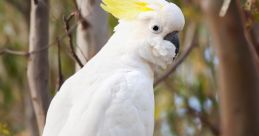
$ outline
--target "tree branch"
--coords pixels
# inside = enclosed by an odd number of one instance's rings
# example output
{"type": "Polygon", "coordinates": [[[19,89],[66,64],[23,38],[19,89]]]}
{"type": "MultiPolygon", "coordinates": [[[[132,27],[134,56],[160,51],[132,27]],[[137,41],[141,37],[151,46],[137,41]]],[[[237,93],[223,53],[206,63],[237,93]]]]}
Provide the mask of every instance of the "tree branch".
{"type": "Polygon", "coordinates": [[[24,56],[28,57],[29,55],[29,53],[27,52],[21,51],[17,51],[6,48],[2,48],[1,50],[0,48],[0,56],[6,54],[16,55],[20,56],[24,56]]]}
{"type": "Polygon", "coordinates": [[[8,49],[9,48],[5,47],[1,49],[0,50],[0,56],[5,54],[9,54],[13,55],[22,56],[29,57],[31,55],[35,54],[40,53],[48,49],[50,46],[45,46],[47,47],[44,47],[40,49],[32,51],[28,52],[30,51],[20,51],[8,49]]]}
{"type": "MultiPolygon", "coordinates": [[[[59,43],[57,43],[57,40],[56,40],[52,42],[47,46],[42,48],[41,48],[37,50],[29,51],[21,51],[9,49],[8,47],[4,47],[0,49],[0,56],[3,55],[7,54],[21,56],[29,57],[30,55],[39,53],[48,49],[54,45],[59,43]]],[[[68,32],[64,34],[60,36],[59,36],[58,40],[62,40],[63,39],[74,31],[78,24],[77,23],[73,25],[72,25],[68,31],[66,31],[68,32]]],[[[73,13],[70,14],[73,15],[73,13]]]]}
{"type": "Polygon", "coordinates": [[[64,81],[64,77],[62,71],[62,65],[61,58],[60,45],[61,47],[60,43],[60,39],[57,38],[57,42],[58,52],[57,56],[58,58],[58,83],[57,90],[59,90],[62,85],[64,81]]]}
{"type": "Polygon", "coordinates": [[[69,41],[69,45],[71,52],[72,55],[74,60],[76,61],[81,68],[84,66],[83,64],[75,52],[74,45],[73,47],[73,42],[72,37],[73,39],[72,33],[69,33],[70,27],[69,23],[72,18],[74,15],[70,14],[72,15],[68,16],[68,18],[64,17],[63,19],[65,24],[66,31],[69,41]]]}

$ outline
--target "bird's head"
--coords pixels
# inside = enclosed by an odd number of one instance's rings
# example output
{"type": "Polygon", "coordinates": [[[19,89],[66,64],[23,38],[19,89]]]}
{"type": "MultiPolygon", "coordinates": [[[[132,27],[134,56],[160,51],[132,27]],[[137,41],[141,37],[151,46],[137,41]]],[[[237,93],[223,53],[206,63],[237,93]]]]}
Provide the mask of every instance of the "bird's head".
{"type": "Polygon", "coordinates": [[[118,33],[122,39],[121,38],[122,43],[131,43],[127,45],[130,47],[123,47],[127,50],[133,50],[138,53],[139,56],[149,62],[160,66],[164,68],[174,60],[179,51],[179,40],[178,33],[184,28],[185,20],[183,14],[180,8],[176,5],[172,3],[168,2],[164,0],[103,0],[102,8],[114,16],[119,19],[119,25],[115,29],[115,33],[118,33]]]}

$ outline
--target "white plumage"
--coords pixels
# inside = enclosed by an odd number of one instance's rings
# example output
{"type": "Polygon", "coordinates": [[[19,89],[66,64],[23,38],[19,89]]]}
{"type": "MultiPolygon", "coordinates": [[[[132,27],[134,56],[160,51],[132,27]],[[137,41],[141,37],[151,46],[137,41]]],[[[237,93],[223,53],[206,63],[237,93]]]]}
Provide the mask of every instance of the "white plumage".
{"type": "Polygon", "coordinates": [[[44,129],[43,136],[152,136],[154,127],[154,96],[153,92],[154,70],[156,66],[165,67],[171,63],[176,54],[175,52],[176,48],[172,41],[164,40],[167,35],[175,31],[181,31],[184,25],[184,18],[180,9],[174,4],[161,0],[164,4],[161,9],[142,13],[134,20],[121,20],[115,30],[115,33],[97,55],[92,58],[82,69],[68,79],[63,85],[60,90],[53,99],[50,105],[47,116],[46,124],[44,129]],[[154,25],[158,26],[160,30],[156,32],[153,28],[154,25]]]}

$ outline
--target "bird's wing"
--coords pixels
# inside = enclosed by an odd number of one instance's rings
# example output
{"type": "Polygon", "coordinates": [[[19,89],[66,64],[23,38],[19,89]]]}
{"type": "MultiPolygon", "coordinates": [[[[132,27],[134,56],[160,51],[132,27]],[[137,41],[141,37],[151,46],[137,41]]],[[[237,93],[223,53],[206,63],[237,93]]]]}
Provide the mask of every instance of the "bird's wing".
{"type": "Polygon", "coordinates": [[[80,85],[81,94],[76,97],[76,101],[71,102],[69,95],[63,95],[62,91],[56,96],[52,102],[48,113],[47,122],[44,131],[44,136],[73,136],[71,135],[80,136],[134,136],[132,135],[141,136],[145,136],[153,131],[152,121],[153,115],[153,108],[152,83],[149,82],[138,73],[132,72],[122,72],[107,77],[100,81],[97,81],[90,85],[80,85]],[[145,93],[145,89],[149,91],[149,93],[145,93]],[[146,125],[142,123],[146,121],[146,125]],[[86,88],[89,90],[82,90],[86,88]]]}
{"type": "Polygon", "coordinates": [[[102,81],[98,81],[92,84],[90,88],[89,87],[81,87],[81,89],[87,88],[92,90],[78,91],[83,93],[78,97],[76,101],[74,101],[67,118],[63,125],[64,125],[57,136],[69,136],[73,135],[80,136],[96,136],[98,131],[98,127],[103,123],[104,117],[105,112],[109,106],[113,98],[113,94],[114,90],[120,90],[121,86],[125,86],[123,78],[121,78],[122,74],[118,74],[114,75],[110,76],[112,77],[107,78],[102,81]]]}
{"type": "Polygon", "coordinates": [[[43,132],[43,136],[58,136],[58,135],[66,123],[70,115],[71,110],[74,106],[74,99],[79,95],[80,95],[79,91],[85,91],[80,88],[84,88],[87,91],[90,85],[88,84],[83,84],[82,81],[85,81],[84,76],[85,74],[83,70],[80,70],[72,76],[65,81],[58,92],[56,94],[52,100],[49,107],[47,114],[45,126],[43,132]]]}
{"type": "Polygon", "coordinates": [[[63,127],[65,122],[69,115],[72,105],[71,96],[67,94],[67,91],[65,90],[69,90],[71,89],[69,86],[69,80],[65,82],[59,91],[52,100],[48,109],[46,121],[43,133],[43,136],[57,136],[60,131],[63,127]]]}

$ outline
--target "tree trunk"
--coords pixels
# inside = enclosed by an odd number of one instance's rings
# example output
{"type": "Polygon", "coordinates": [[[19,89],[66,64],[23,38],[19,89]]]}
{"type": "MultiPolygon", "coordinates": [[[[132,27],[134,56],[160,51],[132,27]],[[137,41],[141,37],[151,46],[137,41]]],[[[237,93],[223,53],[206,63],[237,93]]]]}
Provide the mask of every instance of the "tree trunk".
{"type": "Polygon", "coordinates": [[[79,48],[77,51],[78,55],[80,59],[83,63],[84,64],[91,58],[100,50],[107,40],[108,36],[108,17],[107,15],[100,7],[101,0],[77,0],[77,3],[81,13],[85,22],[87,22],[87,25],[82,22],[79,25],[77,29],[77,44],[79,48]]]}
{"type": "MultiPolygon", "coordinates": [[[[27,88],[29,87],[26,87],[26,91],[20,92],[23,93],[22,96],[24,104],[25,112],[25,118],[24,120],[26,128],[30,131],[30,136],[38,136],[40,135],[38,131],[39,131],[37,125],[36,119],[32,104],[29,93],[30,93],[28,89],[27,88]]],[[[31,0],[20,1],[14,0],[7,0],[4,2],[6,2],[13,6],[18,12],[22,14],[26,23],[26,34],[29,33],[30,21],[30,6],[31,0]]],[[[26,41],[26,46],[28,43],[28,41],[26,41]]]]}
{"type": "Polygon", "coordinates": [[[23,96],[25,107],[25,120],[26,128],[29,130],[30,136],[41,136],[41,134],[39,134],[39,132],[36,118],[35,113],[33,109],[33,107],[32,102],[30,98],[31,98],[29,92],[29,91],[28,89],[23,96]],[[26,92],[28,91],[28,93],[26,92]]]}
{"type": "Polygon", "coordinates": [[[222,2],[221,0],[208,0],[201,2],[204,13],[208,21],[208,25],[215,43],[216,53],[219,59],[219,81],[220,89],[219,93],[220,97],[221,125],[221,134],[224,136],[259,136],[259,100],[259,89],[258,85],[259,81],[256,69],[255,61],[251,54],[248,43],[245,37],[241,16],[239,10],[240,5],[239,0],[232,0],[232,1],[225,17],[219,17],[219,9],[221,8],[222,2]]]}
{"type": "Polygon", "coordinates": [[[27,74],[30,90],[33,107],[35,112],[38,126],[39,130],[39,133],[42,133],[43,127],[45,122],[45,118],[49,103],[49,94],[48,81],[49,75],[48,52],[48,42],[49,30],[48,32],[49,26],[49,8],[49,4],[48,0],[31,0],[31,4],[30,33],[30,38],[29,40],[30,44],[29,51],[32,52],[29,57],[28,68],[27,74]]]}

